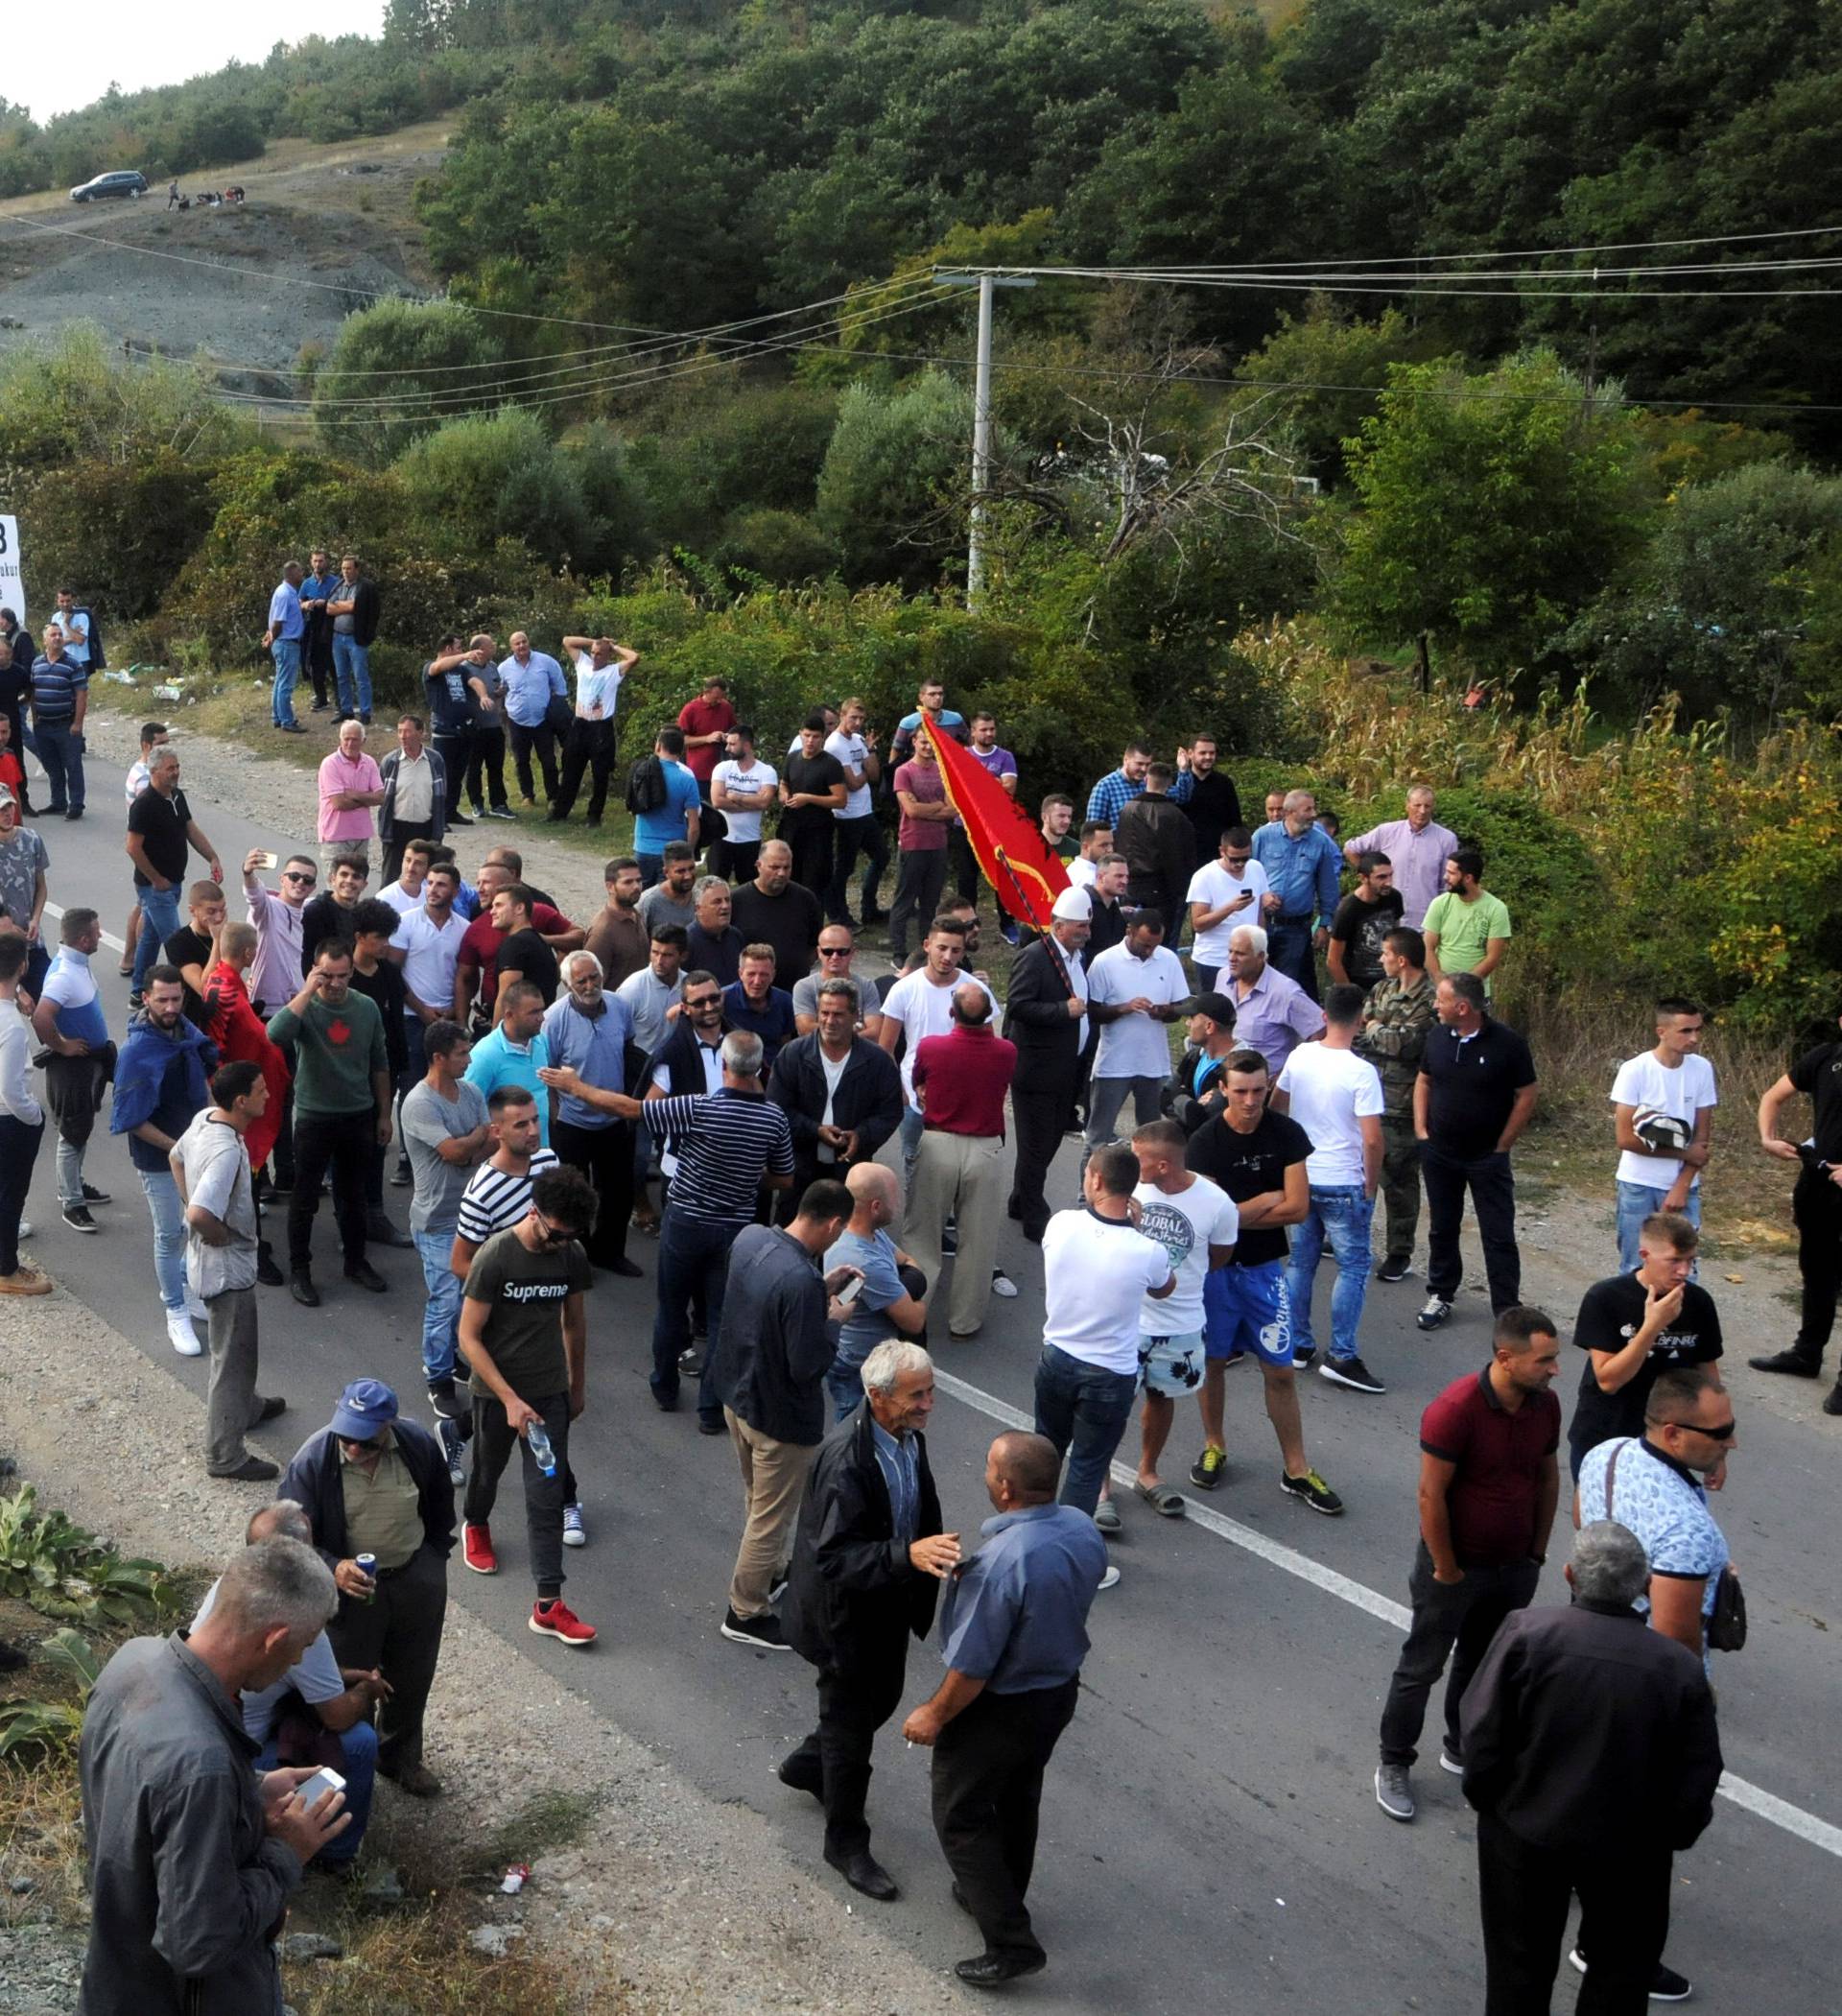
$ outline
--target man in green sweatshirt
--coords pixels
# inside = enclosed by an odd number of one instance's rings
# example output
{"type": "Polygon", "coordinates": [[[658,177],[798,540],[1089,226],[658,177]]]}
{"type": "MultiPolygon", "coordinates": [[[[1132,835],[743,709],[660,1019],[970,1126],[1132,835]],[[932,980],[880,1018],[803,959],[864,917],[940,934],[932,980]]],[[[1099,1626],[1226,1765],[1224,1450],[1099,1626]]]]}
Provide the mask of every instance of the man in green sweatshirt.
{"type": "Polygon", "coordinates": [[[323,1177],[332,1169],[335,1212],[342,1238],[345,1279],[377,1293],[389,1285],[366,1260],[366,1177],[373,1144],[386,1148],[391,1137],[391,1083],[382,1019],[373,1002],[352,990],[353,946],[345,937],[321,939],[300,990],[269,1023],[270,1039],[294,1051],[295,1062],[294,1113],[295,1179],[288,1213],[291,1292],[303,1307],[319,1307],[320,1297],[310,1271],[312,1228],[323,1177]]]}

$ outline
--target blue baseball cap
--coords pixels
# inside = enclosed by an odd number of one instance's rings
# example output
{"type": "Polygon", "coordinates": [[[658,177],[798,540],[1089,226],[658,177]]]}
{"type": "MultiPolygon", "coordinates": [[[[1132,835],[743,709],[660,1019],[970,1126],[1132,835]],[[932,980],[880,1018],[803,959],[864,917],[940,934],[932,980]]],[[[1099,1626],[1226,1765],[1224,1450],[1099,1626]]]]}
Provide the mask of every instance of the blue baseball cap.
{"type": "Polygon", "coordinates": [[[382,1382],[372,1379],[359,1379],[345,1387],[336,1408],[331,1424],[332,1433],[337,1436],[361,1441],[370,1440],[396,1418],[400,1408],[393,1390],[382,1382]]]}

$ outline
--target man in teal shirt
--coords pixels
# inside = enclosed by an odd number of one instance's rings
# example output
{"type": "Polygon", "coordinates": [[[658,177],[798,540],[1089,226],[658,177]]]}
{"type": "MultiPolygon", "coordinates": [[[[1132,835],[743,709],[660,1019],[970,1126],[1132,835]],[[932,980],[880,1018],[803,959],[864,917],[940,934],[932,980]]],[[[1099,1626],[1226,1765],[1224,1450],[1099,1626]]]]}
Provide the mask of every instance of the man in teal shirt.
{"type": "Polygon", "coordinates": [[[551,1146],[550,1124],[553,1096],[537,1075],[550,1064],[549,1048],[542,1030],[546,1005],[541,990],[533,984],[519,980],[507,988],[499,1026],[474,1045],[465,1077],[488,1101],[499,1086],[511,1083],[527,1089],[537,1104],[542,1146],[551,1146]]]}
{"type": "Polygon", "coordinates": [[[685,741],[683,731],[673,726],[660,729],[653,749],[663,773],[665,797],[658,806],[635,815],[635,852],[641,866],[644,887],[649,889],[663,878],[665,846],[674,842],[687,842],[695,852],[699,842],[699,791],[696,775],[684,765],[685,741]]]}

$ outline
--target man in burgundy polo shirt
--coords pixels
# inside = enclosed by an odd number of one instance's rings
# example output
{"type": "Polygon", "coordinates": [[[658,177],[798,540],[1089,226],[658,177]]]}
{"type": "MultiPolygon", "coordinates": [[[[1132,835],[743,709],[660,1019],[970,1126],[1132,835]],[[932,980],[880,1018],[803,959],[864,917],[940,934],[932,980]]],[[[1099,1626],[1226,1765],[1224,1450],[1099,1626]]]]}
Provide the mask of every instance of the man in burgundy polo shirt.
{"type": "Polygon", "coordinates": [[[1427,1407],[1421,1419],[1420,1541],[1409,1581],[1413,1617],[1382,1710],[1375,1795],[1384,1814],[1410,1822],[1417,1813],[1409,1777],[1429,1696],[1450,1658],[1441,1768],[1462,1776],[1458,1710],[1466,1687],[1505,1616],[1532,1602],[1557,1506],[1561,1407],[1549,1387],[1558,1370],[1560,1347],[1553,1321],[1534,1307],[1513,1306],[1496,1317],[1492,1360],[1482,1372],[1454,1381],[1427,1407]]]}
{"type": "MultiPolygon", "coordinates": [[[[469,1008],[477,993],[483,1014],[489,1018],[497,988],[497,963],[499,948],[507,934],[492,923],[493,899],[500,889],[511,886],[514,879],[508,870],[493,862],[480,868],[475,881],[482,907],[460,941],[455,983],[454,1019],[468,1027],[469,1008]]],[[[531,905],[531,925],[557,958],[584,945],[586,934],[547,902],[539,901],[531,905]]]]}
{"type": "Polygon", "coordinates": [[[970,1339],[983,1326],[992,1288],[998,1228],[1004,1218],[1003,1158],[1005,1099],[1016,1067],[1017,1048],[993,1030],[991,997],[980,985],[969,983],[956,986],[950,1006],[952,1027],[948,1034],[924,1037],[914,1050],[911,1083],[925,1122],[909,1189],[904,1237],[911,1257],[931,1281],[940,1278],[943,1226],[950,1216],[956,1220],[957,1245],[949,1302],[949,1332],[955,1340],[970,1339]]]}
{"type": "Polygon", "coordinates": [[[713,771],[723,754],[725,732],[736,725],[736,718],[723,678],[713,677],[705,681],[698,698],[687,702],[677,718],[677,724],[685,735],[686,752],[684,762],[697,781],[700,796],[708,803],[713,771]]]}

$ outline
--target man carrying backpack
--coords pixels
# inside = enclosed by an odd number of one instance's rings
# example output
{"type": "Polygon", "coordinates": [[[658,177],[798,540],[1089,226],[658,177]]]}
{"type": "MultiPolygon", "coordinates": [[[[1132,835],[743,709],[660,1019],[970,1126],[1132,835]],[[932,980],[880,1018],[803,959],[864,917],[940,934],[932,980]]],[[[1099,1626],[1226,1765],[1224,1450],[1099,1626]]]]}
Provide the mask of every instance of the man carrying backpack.
{"type": "Polygon", "coordinates": [[[662,880],[664,850],[669,843],[685,841],[695,851],[699,840],[699,793],[697,778],[684,763],[684,732],[673,725],[659,729],[652,755],[634,764],[626,779],[626,805],[635,816],[635,849],[646,889],[662,880]]]}

